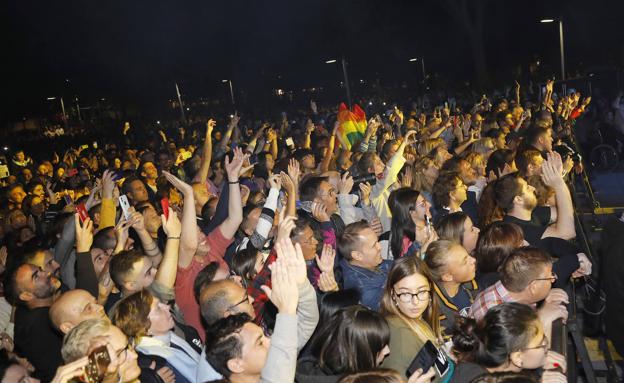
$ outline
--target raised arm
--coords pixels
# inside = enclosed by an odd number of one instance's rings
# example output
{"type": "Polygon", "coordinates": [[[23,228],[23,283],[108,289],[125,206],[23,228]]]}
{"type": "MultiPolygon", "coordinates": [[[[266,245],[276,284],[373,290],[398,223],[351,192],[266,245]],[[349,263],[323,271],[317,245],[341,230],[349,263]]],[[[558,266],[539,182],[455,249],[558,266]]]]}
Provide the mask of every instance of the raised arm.
{"type": "Polygon", "coordinates": [[[557,221],[552,225],[547,228],[542,237],[542,238],[551,237],[556,237],[564,239],[571,239],[576,236],[575,227],[573,206],[570,192],[563,178],[563,166],[561,158],[559,154],[555,152],[551,152],[542,167],[542,178],[545,184],[555,189],[555,193],[557,206],[557,221]]]}
{"type": "Polygon", "coordinates": [[[240,119],[236,112],[231,119],[226,131],[218,145],[220,151],[225,151],[226,148],[229,142],[232,135],[233,129],[237,126],[240,119]]]}
{"type": "Polygon", "coordinates": [[[161,215],[163,230],[167,236],[167,240],[165,248],[165,252],[155,277],[156,281],[157,281],[164,286],[170,288],[174,287],[176,278],[179,252],[182,227],[182,225],[175,212],[169,207],[168,218],[165,218],[165,214],[161,215]]]}
{"type": "Polygon", "coordinates": [[[241,171],[243,163],[248,156],[243,153],[241,148],[235,148],[233,158],[230,162],[229,157],[225,157],[225,168],[227,175],[229,190],[228,216],[220,226],[221,233],[225,238],[229,239],[233,238],[238,228],[242,222],[242,207],[239,180],[239,175],[241,171]]]}
{"type": "Polygon", "coordinates": [[[178,265],[181,268],[187,268],[191,263],[198,246],[198,234],[194,202],[194,196],[192,187],[188,184],[182,181],[170,173],[163,171],[163,173],[169,182],[183,194],[184,202],[182,217],[182,224],[183,230],[180,236],[180,243],[178,265]]]}
{"type": "Polygon", "coordinates": [[[210,167],[212,155],[212,132],[216,124],[215,120],[211,119],[207,122],[207,126],[204,144],[203,146],[201,162],[200,168],[198,173],[199,175],[199,182],[203,184],[206,182],[208,174],[210,167]]]}
{"type": "Polygon", "coordinates": [[[287,202],[285,207],[286,211],[286,216],[291,216],[296,217],[296,189],[295,185],[289,175],[283,172],[280,173],[282,186],[287,194],[287,202]]]}
{"type": "Polygon", "coordinates": [[[333,129],[330,137],[328,146],[324,157],[321,163],[321,172],[325,172],[329,170],[329,167],[333,158],[335,143],[336,133],[339,126],[338,122],[336,122],[333,129]]]}
{"type": "Polygon", "coordinates": [[[136,232],[138,236],[142,246],[144,252],[150,259],[153,265],[156,267],[161,263],[162,258],[162,254],[157,244],[146,229],[143,214],[136,211],[132,213],[129,221],[131,226],[136,232]]]}

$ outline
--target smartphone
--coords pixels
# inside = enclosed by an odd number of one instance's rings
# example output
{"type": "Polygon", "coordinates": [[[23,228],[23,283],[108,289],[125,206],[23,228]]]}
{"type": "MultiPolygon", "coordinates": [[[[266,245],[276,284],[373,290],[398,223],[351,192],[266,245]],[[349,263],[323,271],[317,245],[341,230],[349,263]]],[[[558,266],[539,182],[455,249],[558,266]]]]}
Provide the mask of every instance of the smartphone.
{"type": "Polygon", "coordinates": [[[87,145],[82,145],[81,148],[82,150],[87,149],[90,147],[87,145]]]}
{"type": "Polygon", "coordinates": [[[287,137],[285,141],[287,146],[292,147],[294,147],[294,142],[292,137],[287,137]]]}
{"type": "Polygon", "coordinates": [[[63,197],[66,205],[71,205],[73,204],[73,200],[72,198],[69,194],[65,194],[63,197]]]}
{"type": "Polygon", "coordinates": [[[421,349],[412,361],[406,372],[406,376],[410,376],[420,368],[423,372],[423,373],[428,371],[431,367],[435,367],[439,377],[442,376],[449,370],[449,362],[443,351],[437,349],[435,345],[429,340],[428,340],[421,349]]]}
{"type": "Polygon", "coordinates": [[[429,216],[427,215],[425,215],[426,228],[428,236],[429,235],[431,235],[431,221],[429,216]]]}
{"type": "Polygon", "coordinates": [[[95,349],[88,357],[88,363],[85,369],[85,379],[87,383],[100,383],[103,379],[111,360],[110,356],[106,347],[107,346],[102,346],[95,349]]]}
{"type": "Polygon", "coordinates": [[[87,213],[86,207],[84,203],[81,203],[75,206],[75,208],[77,214],[78,212],[81,223],[84,223],[87,218],[89,218],[88,211],[87,213]]]}
{"type": "Polygon", "coordinates": [[[169,217],[169,201],[167,197],[163,198],[160,201],[164,216],[167,221],[169,217]]]}
{"type": "Polygon", "coordinates": [[[98,148],[98,144],[95,140],[93,143],[93,148],[97,149],[98,148]]]}
{"type": "Polygon", "coordinates": [[[129,209],[130,209],[130,205],[128,199],[126,195],[123,195],[119,197],[119,203],[122,209],[126,221],[130,221],[130,214],[131,216],[129,209]]]}
{"type": "Polygon", "coordinates": [[[314,207],[315,203],[316,202],[310,201],[302,201],[300,202],[299,203],[299,208],[309,213],[311,213],[314,207]]]}

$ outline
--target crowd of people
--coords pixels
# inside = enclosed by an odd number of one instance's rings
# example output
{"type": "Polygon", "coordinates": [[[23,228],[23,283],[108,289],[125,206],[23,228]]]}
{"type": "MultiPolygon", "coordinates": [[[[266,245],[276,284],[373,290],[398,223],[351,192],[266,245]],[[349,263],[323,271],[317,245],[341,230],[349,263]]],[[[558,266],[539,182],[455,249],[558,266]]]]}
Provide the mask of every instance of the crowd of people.
{"type": "Polygon", "coordinates": [[[277,121],[259,121],[235,113],[221,126],[212,118],[147,135],[128,121],[110,134],[119,138],[32,151],[16,149],[9,161],[3,196],[0,259],[4,293],[0,301],[0,382],[67,382],[74,379],[91,382],[405,382],[414,383],[519,381],[566,382],[566,358],[550,349],[552,322],[568,318],[566,287],[575,279],[592,274],[592,262],[574,242],[576,231],[568,177],[583,166],[570,138],[576,120],[584,114],[591,100],[577,92],[555,96],[550,80],[539,99],[523,100],[519,84],[508,98],[482,99],[475,104],[452,102],[425,110],[420,105],[388,105],[389,110],[369,115],[364,132],[354,140],[345,137],[334,107],[319,108],[315,103],[277,121]]]}

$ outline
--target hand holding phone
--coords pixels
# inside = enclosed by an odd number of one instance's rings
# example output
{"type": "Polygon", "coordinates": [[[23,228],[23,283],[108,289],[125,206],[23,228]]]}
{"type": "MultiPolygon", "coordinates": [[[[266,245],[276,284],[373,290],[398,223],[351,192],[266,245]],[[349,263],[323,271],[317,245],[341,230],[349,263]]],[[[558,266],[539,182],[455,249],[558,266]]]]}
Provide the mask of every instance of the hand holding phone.
{"type": "Polygon", "coordinates": [[[79,214],[80,222],[83,223],[84,223],[87,218],[89,218],[88,211],[87,213],[86,207],[84,203],[81,203],[75,206],[75,212],[79,214]]]}
{"type": "Polygon", "coordinates": [[[106,346],[102,346],[95,349],[88,357],[88,363],[85,369],[85,377],[87,383],[98,383],[102,382],[111,360],[108,350],[106,346]]]}
{"type": "Polygon", "coordinates": [[[165,198],[162,198],[160,202],[161,202],[161,207],[166,220],[168,220],[169,216],[169,200],[166,196],[165,198]]]}
{"type": "Polygon", "coordinates": [[[129,210],[130,206],[128,199],[126,195],[121,195],[119,198],[119,202],[120,206],[122,209],[126,221],[129,221],[130,219],[131,214],[129,210]]]}

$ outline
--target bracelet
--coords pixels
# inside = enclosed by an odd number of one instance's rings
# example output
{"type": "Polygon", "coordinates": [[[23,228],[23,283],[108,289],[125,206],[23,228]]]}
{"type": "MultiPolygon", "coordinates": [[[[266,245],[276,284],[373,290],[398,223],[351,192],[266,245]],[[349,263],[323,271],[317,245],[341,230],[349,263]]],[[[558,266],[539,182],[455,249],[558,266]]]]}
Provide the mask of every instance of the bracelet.
{"type": "Polygon", "coordinates": [[[179,241],[180,237],[167,237],[168,241],[170,239],[178,239],[179,241]]]}
{"type": "Polygon", "coordinates": [[[233,182],[232,181],[228,181],[228,184],[232,185],[237,184],[239,184],[239,181],[238,180],[233,182]]]}

